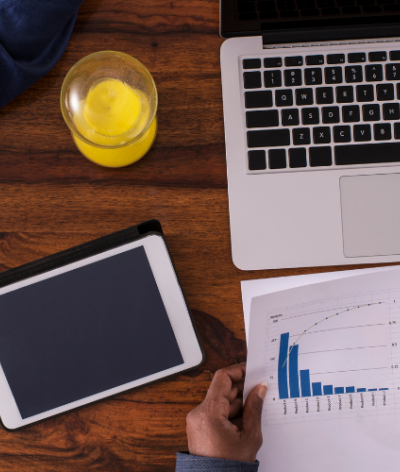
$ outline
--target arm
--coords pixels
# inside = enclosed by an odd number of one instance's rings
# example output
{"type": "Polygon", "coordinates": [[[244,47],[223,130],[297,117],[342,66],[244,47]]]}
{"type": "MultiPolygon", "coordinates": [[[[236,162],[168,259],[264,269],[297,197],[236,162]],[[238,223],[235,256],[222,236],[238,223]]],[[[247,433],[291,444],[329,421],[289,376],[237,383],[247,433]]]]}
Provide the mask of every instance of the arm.
{"type": "Polygon", "coordinates": [[[258,461],[254,462],[249,462],[228,460],[197,456],[178,452],[176,462],[176,472],[198,472],[202,471],[215,472],[257,472],[259,467],[258,461]]]}
{"type": "Polygon", "coordinates": [[[229,472],[257,472],[259,463],[255,460],[257,453],[262,444],[261,419],[263,404],[267,389],[265,384],[255,387],[250,393],[243,408],[243,391],[245,371],[245,364],[237,364],[221,370],[216,373],[204,401],[187,416],[187,430],[189,454],[178,453],[177,457],[176,472],[212,471],[229,472]]]}
{"type": "Polygon", "coordinates": [[[61,57],[69,41],[79,8],[83,0],[0,0],[0,108],[5,105],[49,71],[61,57]]]}

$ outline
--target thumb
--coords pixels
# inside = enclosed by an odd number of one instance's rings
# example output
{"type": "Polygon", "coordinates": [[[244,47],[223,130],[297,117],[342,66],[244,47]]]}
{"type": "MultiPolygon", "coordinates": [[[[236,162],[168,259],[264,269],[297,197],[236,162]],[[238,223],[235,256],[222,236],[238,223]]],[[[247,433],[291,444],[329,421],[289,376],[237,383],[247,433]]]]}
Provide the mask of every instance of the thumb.
{"type": "Polygon", "coordinates": [[[252,389],[247,398],[244,406],[242,418],[242,425],[245,432],[251,433],[255,435],[261,435],[261,421],[263,405],[264,401],[267,391],[267,382],[257,386],[252,389]]]}

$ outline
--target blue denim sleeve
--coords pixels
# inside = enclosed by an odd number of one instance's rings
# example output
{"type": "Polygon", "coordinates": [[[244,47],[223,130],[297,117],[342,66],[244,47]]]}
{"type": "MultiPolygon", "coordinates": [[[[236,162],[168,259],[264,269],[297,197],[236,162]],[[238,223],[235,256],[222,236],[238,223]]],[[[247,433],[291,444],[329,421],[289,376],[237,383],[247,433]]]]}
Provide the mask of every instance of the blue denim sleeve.
{"type": "Polygon", "coordinates": [[[61,58],[70,38],[82,0],[0,0],[0,107],[5,105],[48,72],[57,62],[61,58]]]}
{"type": "Polygon", "coordinates": [[[176,472],[201,472],[205,471],[210,472],[257,472],[259,467],[259,462],[245,462],[211,458],[192,455],[178,452],[176,462],[176,472]]]}

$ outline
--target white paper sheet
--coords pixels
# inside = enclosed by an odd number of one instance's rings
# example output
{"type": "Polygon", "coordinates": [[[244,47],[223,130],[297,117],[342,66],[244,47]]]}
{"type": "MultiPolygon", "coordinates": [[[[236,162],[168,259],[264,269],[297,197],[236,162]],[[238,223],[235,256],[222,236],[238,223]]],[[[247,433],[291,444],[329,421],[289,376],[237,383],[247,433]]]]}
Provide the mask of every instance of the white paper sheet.
{"type": "Polygon", "coordinates": [[[384,267],[350,270],[293,276],[273,278],[242,281],[241,286],[243,307],[246,336],[246,340],[248,340],[248,331],[250,312],[250,306],[252,298],[263,294],[272,293],[300,286],[334,280],[346,277],[397,269],[399,266],[392,266],[388,267],[384,267]]]}
{"type": "Polygon", "coordinates": [[[257,384],[267,380],[269,386],[263,412],[263,431],[264,443],[259,453],[260,472],[374,472],[379,471],[398,472],[400,460],[400,268],[393,268],[316,284],[310,284],[253,298],[251,305],[245,396],[257,384]]]}

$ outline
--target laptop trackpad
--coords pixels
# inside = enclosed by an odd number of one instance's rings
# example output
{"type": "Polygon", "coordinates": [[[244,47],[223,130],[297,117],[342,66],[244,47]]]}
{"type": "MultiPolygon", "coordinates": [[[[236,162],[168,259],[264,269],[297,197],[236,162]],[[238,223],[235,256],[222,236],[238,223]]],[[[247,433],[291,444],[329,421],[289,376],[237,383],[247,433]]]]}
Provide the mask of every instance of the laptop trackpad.
{"type": "Polygon", "coordinates": [[[340,178],[340,186],[344,253],[345,257],[379,256],[386,255],[400,255],[400,174],[387,174],[384,175],[344,176],[340,178]]]}

